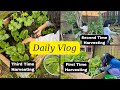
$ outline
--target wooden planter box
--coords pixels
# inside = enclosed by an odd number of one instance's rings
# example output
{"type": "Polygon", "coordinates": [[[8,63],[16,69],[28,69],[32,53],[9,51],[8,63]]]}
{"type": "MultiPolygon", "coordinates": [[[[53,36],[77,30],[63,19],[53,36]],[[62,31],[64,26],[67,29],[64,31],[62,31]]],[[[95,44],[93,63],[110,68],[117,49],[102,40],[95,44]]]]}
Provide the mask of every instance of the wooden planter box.
{"type": "Polygon", "coordinates": [[[108,72],[103,72],[91,78],[94,79],[103,79],[104,77],[107,73],[108,72]]]}
{"type": "Polygon", "coordinates": [[[104,77],[107,73],[105,72],[103,72],[97,75],[92,77],[92,76],[87,75],[83,73],[78,73],[80,72],[76,73],[65,73],[63,70],[63,65],[61,65],[61,72],[62,74],[70,76],[72,79],[103,79],[104,77]]]}
{"type": "MultiPolygon", "coordinates": [[[[35,61],[36,65],[36,69],[39,67],[42,61],[46,55],[38,55],[38,57],[37,55],[33,61],[35,61]]],[[[5,57],[4,55],[0,54],[0,61],[1,59],[3,63],[4,62],[10,69],[10,60],[5,57]]],[[[21,74],[22,73],[17,72],[16,73],[18,77],[22,77],[21,74]]],[[[31,74],[30,72],[29,74],[31,74]]]]}

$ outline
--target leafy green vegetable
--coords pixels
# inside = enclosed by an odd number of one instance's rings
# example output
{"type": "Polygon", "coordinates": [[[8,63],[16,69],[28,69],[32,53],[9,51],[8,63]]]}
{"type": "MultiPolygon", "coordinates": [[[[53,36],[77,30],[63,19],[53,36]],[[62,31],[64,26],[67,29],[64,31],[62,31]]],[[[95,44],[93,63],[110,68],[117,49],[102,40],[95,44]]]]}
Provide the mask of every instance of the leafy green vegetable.
{"type": "Polygon", "coordinates": [[[40,75],[41,74],[41,70],[39,69],[37,69],[35,73],[36,75],[40,75]]]}
{"type": "Polygon", "coordinates": [[[17,42],[19,42],[21,40],[18,36],[14,36],[14,40],[17,42]]]}
{"type": "Polygon", "coordinates": [[[31,25],[34,21],[35,20],[31,17],[33,16],[28,16],[26,20],[25,22],[24,20],[24,26],[31,26],[31,25]]]}
{"type": "Polygon", "coordinates": [[[10,46],[9,43],[9,42],[0,41],[0,48],[5,49],[3,48],[8,48],[10,46]]]}
{"type": "Polygon", "coordinates": [[[94,34],[103,34],[103,21],[101,13],[99,11],[99,14],[97,22],[93,22],[93,21],[89,23],[88,27],[89,29],[88,28],[89,32],[89,33],[94,34]]]}
{"type": "Polygon", "coordinates": [[[24,60],[26,61],[29,60],[29,57],[26,53],[24,56],[24,60]]]}
{"type": "Polygon", "coordinates": [[[28,36],[28,30],[25,30],[21,31],[19,38],[20,37],[22,39],[26,39],[28,36]]]}
{"type": "Polygon", "coordinates": [[[6,53],[6,54],[10,55],[14,55],[17,50],[15,46],[11,46],[5,49],[6,53]]]}
{"type": "Polygon", "coordinates": [[[19,13],[15,12],[12,14],[13,18],[13,19],[17,19],[18,18],[18,14],[19,13]]]}
{"type": "Polygon", "coordinates": [[[17,49],[18,53],[23,54],[25,53],[25,48],[24,44],[20,43],[17,44],[17,49]]]}
{"type": "Polygon", "coordinates": [[[61,56],[60,63],[63,64],[65,63],[63,62],[70,62],[71,58],[72,60],[71,56],[67,57],[63,56],[61,56]]]}
{"type": "Polygon", "coordinates": [[[71,61],[76,62],[87,61],[87,52],[85,52],[81,51],[80,54],[76,55],[69,55],[61,56],[61,64],[63,64],[65,62],[70,62],[71,61]]]}
{"type": "Polygon", "coordinates": [[[10,23],[8,26],[9,30],[13,30],[14,28],[10,23]]]}
{"type": "Polygon", "coordinates": [[[100,67],[101,67],[101,63],[100,58],[99,56],[95,56],[94,58],[88,60],[89,64],[89,72],[87,74],[91,76],[94,76],[99,74],[101,72],[97,69],[100,67]]]}
{"type": "Polygon", "coordinates": [[[37,19],[40,15],[40,12],[38,11],[32,11],[32,14],[33,18],[37,19]]]}
{"type": "Polygon", "coordinates": [[[57,72],[57,68],[59,67],[59,63],[52,63],[47,66],[47,70],[49,71],[53,74],[59,74],[59,72],[57,72]]]}
{"type": "Polygon", "coordinates": [[[13,20],[11,20],[9,25],[8,26],[9,30],[14,31],[15,31],[21,28],[22,27],[21,23],[19,23],[13,20]]]}
{"type": "Polygon", "coordinates": [[[3,40],[7,40],[9,37],[9,35],[7,34],[3,34],[5,35],[0,35],[0,41],[3,40]]]}
{"type": "Polygon", "coordinates": [[[54,57],[56,58],[50,57],[52,58],[48,58],[46,64],[47,65],[51,63],[55,63],[58,62],[58,58],[54,57]],[[57,59],[57,60],[56,61],[56,59],[57,59]]]}
{"type": "Polygon", "coordinates": [[[41,11],[44,16],[48,15],[47,14],[47,12],[45,11],[41,11]]]}
{"type": "Polygon", "coordinates": [[[0,30],[0,35],[4,35],[6,33],[5,30],[0,30]]]}
{"type": "Polygon", "coordinates": [[[46,59],[45,65],[48,71],[52,73],[53,74],[59,74],[59,70],[60,72],[59,67],[59,58],[56,56],[50,56],[50,57],[46,59]]]}
{"type": "Polygon", "coordinates": [[[3,53],[5,51],[2,49],[0,49],[0,53],[3,53]]]}
{"type": "Polygon", "coordinates": [[[20,59],[16,56],[18,55],[12,55],[10,56],[12,61],[20,61],[20,59]]]}
{"type": "MultiPolygon", "coordinates": [[[[29,16],[29,12],[27,11],[22,11],[18,12],[14,12],[11,16],[11,19],[9,23],[7,28],[2,27],[4,26],[4,24],[3,19],[0,19],[0,53],[6,52],[4,53],[8,55],[6,56],[10,58],[10,60],[15,61],[25,61],[32,60],[32,59],[29,55],[29,49],[27,44],[22,44],[21,41],[25,39],[30,37],[33,33],[32,31],[36,29],[41,25],[47,21],[48,20],[47,11],[30,11],[32,12],[29,16]]],[[[44,29],[46,30],[46,34],[48,34],[54,31],[54,30],[51,26],[51,28],[44,29]]],[[[59,69],[60,68],[56,68],[58,72],[59,69]]],[[[54,61],[53,63],[55,63],[54,61]]],[[[58,63],[57,61],[56,63],[58,63]]],[[[49,64],[51,64],[50,62],[49,64]]]]}
{"type": "Polygon", "coordinates": [[[11,31],[11,35],[14,37],[19,36],[19,32],[17,31],[11,31]]]}
{"type": "Polygon", "coordinates": [[[15,19],[21,24],[23,21],[24,23],[24,18],[17,17],[19,18],[15,19]]]}
{"type": "Polygon", "coordinates": [[[23,12],[21,16],[24,17],[29,15],[27,14],[29,13],[25,12],[24,13],[23,12]]]}

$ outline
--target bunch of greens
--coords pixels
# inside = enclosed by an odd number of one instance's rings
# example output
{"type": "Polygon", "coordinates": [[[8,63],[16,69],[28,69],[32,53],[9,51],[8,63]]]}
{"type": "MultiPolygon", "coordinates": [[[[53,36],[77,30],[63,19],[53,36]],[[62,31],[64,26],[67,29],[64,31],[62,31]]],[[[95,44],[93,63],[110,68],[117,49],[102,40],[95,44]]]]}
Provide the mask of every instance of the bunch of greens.
{"type": "Polygon", "coordinates": [[[57,56],[50,56],[50,57],[46,59],[45,64],[46,69],[51,73],[54,74],[59,74],[60,70],[59,63],[59,57],[57,56]]]}
{"type": "Polygon", "coordinates": [[[95,56],[95,57],[88,60],[89,64],[89,72],[87,74],[91,76],[94,76],[99,74],[101,72],[97,69],[100,67],[101,67],[102,63],[101,65],[100,57],[99,56],[95,56]]]}
{"type": "Polygon", "coordinates": [[[88,29],[90,34],[103,34],[103,21],[101,13],[99,11],[99,14],[97,22],[90,22],[88,25],[88,29]]]}
{"type": "MultiPolygon", "coordinates": [[[[11,16],[10,21],[7,28],[4,27],[4,23],[2,19],[0,21],[0,53],[2,53],[8,58],[13,61],[25,61],[32,60],[31,56],[30,58],[29,48],[29,44],[22,44],[21,42],[25,39],[30,37],[33,36],[33,31],[35,30],[44,23],[48,20],[49,20],[47,16],[47,12],[45,11],[32,11],[28,13],[29,12],[25,11],[23,12],[14,12],[11,16]],[[29,14],[30,13],[32,14],[29,14]]],[[[46,32],[42,32],[43,35],[46,34],[52,33],[54,29],[54,28],[50,27],[52,28],[48,28],[47,27],[46,32]]]]}
{"type": "Polygon", "coordinates": [[[82,51],[77,55],[65,55],[61,56],[61,64],[64,64],[64,62],[71,62],[69,61],[74,62],[80,62],[87,61],[87,52],[82,51]]]}

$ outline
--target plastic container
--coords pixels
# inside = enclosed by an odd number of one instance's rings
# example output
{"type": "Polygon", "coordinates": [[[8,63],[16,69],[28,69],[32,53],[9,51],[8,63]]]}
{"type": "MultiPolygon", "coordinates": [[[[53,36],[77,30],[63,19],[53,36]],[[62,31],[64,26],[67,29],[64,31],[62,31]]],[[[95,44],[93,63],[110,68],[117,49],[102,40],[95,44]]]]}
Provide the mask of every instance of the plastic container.
{"type": "Polygon", "coordinates": [[[110,74],[106,74],[104,77],[104,79],[117,79],[117,77],[110,74]]]}

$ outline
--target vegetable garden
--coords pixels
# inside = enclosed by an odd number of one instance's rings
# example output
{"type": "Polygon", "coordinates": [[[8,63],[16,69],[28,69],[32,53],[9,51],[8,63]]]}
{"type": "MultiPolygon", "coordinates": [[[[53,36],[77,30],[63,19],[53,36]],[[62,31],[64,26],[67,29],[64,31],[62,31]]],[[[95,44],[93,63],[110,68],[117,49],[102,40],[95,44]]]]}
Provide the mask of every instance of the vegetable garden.
{"type": "MultiPolygon", "coordinates": [[[[25,39],[29,37],[36,37],[33,33],[33,31],[37,29],[40,26],[45,23],[49,19],[47,15],[47,11],[20,11],[16,12],[13,12],[8,15],[2,19],[0,19],[0,52],[1,54],[0,59],[2,59],[1,63],[0,62],[1,70],[0,77],[14,78],[20,77],[14,73],[10,73],[8,67],[9,67],[9,61],[23,61],[21,62],[30,61],[36,60],[34,59],[38,56],[40,56],[37,58],[43,58],[45,57],[41,55],[31,55],[29,52],[29,43],[27,44],[22,44],[21,42],[25,39]],[[8,22],[7,24],[4,22],[8,22]],[[10,60],[8,61],[4,61],[6,60],[10,60]],[[5,60],[3,60],[4,57],[5,60]],[[9,74],[6,74],[7,73],[9,74]]],[[[28,77],[35,78],[58,78],[58,75],[57,77],[52,76],[49,74],[48,74],[43,65],[39,66],[41,65],[38,65],[38,68],[34,74],[30,74],[30,76],[28,77]]],[[[53,33],[54,29],[54,27],[49,27],[42,31],[42,36],[47,35],[45,34],[53,33]]],[[[52,67],[48,69],[53,69],[51,68],[55,65],[49,64],[53,61],[49,62],[47,62],[48,67],[52,67]]],[[[38,64],[41,63],[42,62],[38,62],[38,64]]]]}
{"type": "MultiPolygon", "coordinates": [[[[91,76],[95,76],[99,74],[98,68],[101,67],[101,63],[100,58],[103,53],[108,52],[111,54],[113,54],[117,57],[119,58],[119,54],[118,46],[109,46],[111,47],[111,51],[110,51],[108,46],[93,46],[95,47],[94,51],[90,51],[94,54],[92,58],[88,58],[89,53],[81,50],[80,54],[76,55],[60,55],[62,56],[56,55],[31,55],[29,52],[29,43],[27,44],[22,44],[21,42],[25,39],[29,37],[31,37],[36,38],[36,37],[33,33],[33,31],[43,24],[48,20],[49,20],[47,13],[47,11],[15,11],[8,13],[7,11],[7,16],[1,17],[0,20],[0,78],[23,78],[27,77],[32,78],[54,78],[69,79],[73,78],[71,76],[63,74],[60,70],[61,70],[60,66],[65,62],[81,62],[85,61],[89,62],[89,72],[84,74],[91,76]],[[36,69],[37,69],[35,73],[13,73],[9,71],[10,63],[10,61],[15,61],[15,62],[19,61],[24,62],[35,61],[36,63],[36,69]],[[118,49],[118,52],[115,54],[115,50],[116,52],[118,49]]],[[[63,13],[62,20],[65,20],[65,23],[62,23],[61,28],[63,35],[63,41],[68,40],[81,42],[79,37],[82,33],[81,34],[81,29],[79,28],[83,21],[82,22],[81,15],[76,11],[68,11],[63,13]],[[66,23],[67,23],[66,26],[62,25],[66,23]]],[[[103,34],[103,26],[102,28],[103,23],[102,16],[100,12],[99,15],[97,22],[92,21],[88,23],[88,34],[103,34]]],[[[55,28],[53,27],[49,27],[42,31],[42,36],[46,35],[53,32],[55,28]]],[[[116,40],[118,40],[118,41],[114,41],[113,45],[116,42],[119,44],[118,42],[119,40],[119,35],[116,40]]],[[[119,27],[110,27],[115,30],[119,27]]]]}
{"type": "MultiPolygon", "coordinates": [[[[102,66],[101,64],[100,57],[105,53],[109,53],[116,57],[117,58],[119,58],[119,44],[120,46],[119,39],[120,37],[119,36],[113,37],[115,36],[112,36],[113,40],[111,41],[113,45],[109,46],[92,46],[94,47],[92,58],[89,58],[86,56],[90,53],[83,51],[81,51],[80,54],[75,56],[71,55],[66,55],[61,57],[61,64],[63,64],[63,62],[81,62],[85,61],[89,62],[89,72],[84,74],[91,76],[95,76],[101,73],[102,72],[98,71],[98,68],[102,66]],[[116,45],[113,44],[118,44],[116,45]]],[[[82,19],[81,12],[75,11],[64,11],[62,17],[61,17],[64,23],[63,24],[61,28],[62,32],[63,30],[64,36],[64,40],[68,40],[81,42],[79,36],[79,35],[83,34],[81,33],[80,24],[81,23],[85,21],[83,20],[82,19]],[[66,28],[66,26],[64,26],[65,21],[67,23],[66,25],[70,28],[66,28]],[[70,30],[73,32],[71,33],[67,32],[70,30]],[[77,14],[76,16],[76,12],[78,12],[77,14]],[[79,16],[79,18],[77,17],[79,16]],[[79,21],[79,25],[78,23],[79,21]],[[79,15],[78,14],[79,12],[79,15]]],[[[103,17],[101,13],[99,11],[99,16],[96,18],[99,18],[95,21],[91,21],[87,22],[88,26],[88,34],[103,34],[103,17]]],[[[68,79],[72,78],[76,78],[77,77],[72,77],[70,76],[74,74],[67,74],[63,73],[61,76],[61,79],[64,79],[68,78],[68,79]]],[[[110,27],[112,31],[120,32],[119,31],[119,27],[113,25],[110,27]]]]}

